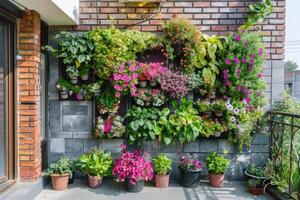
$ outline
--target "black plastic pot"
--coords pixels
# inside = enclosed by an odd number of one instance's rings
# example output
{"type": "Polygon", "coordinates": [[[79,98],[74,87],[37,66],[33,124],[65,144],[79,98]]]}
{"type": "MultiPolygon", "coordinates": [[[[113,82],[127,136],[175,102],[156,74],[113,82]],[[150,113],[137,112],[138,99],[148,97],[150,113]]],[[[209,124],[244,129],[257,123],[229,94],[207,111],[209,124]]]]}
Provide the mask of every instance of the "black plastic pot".
{"type": "Polygon", "coordinates": [[[201,170],[186,170],[179,168],[180,172],[180,182],[183,187],[196,187],[200,180],[201,170]]]}
{"type": "Polygon", "coordinates": [[[144,181],[141,180],[137,181],[135,185],[131,183],[130,184],[130,179],[126,178],[125,181],[125,189],[129,192],[135,193],[140,192],[143,190],[144,186],[144,181]]]}
{"type": "Polygon", "coordinates": [[[70,178],[68,183],[71,184],[75,183],[74,182],[75,176],[75,171],[72,171],[72,178],[70,178]]]}

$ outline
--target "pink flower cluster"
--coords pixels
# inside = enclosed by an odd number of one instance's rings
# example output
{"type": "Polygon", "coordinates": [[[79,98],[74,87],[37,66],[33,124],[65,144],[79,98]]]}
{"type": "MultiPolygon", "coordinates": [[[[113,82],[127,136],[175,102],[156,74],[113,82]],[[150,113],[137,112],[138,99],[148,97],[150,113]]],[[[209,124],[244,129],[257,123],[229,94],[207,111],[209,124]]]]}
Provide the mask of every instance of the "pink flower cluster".
{"type": "Polygon", "coordinates": [[[132,184],[136,184],[136,182],[140,180],[147,181],[151,181],[153,177],[154,172],[153,171],[152,163],[151,162],[144,159],[140,151],[136,151],[132,153],[126,150],[126,145],[122,144],[124,145],[121,145],[122,153],[121,158],[114,161],[114,167],[112,173],[115,177],[116,176],[118,181],[122,182],[127,178],[129,178],[132,184]]]}
{"type": "Polygon", "coordinates": [[[151,80],[155,79],[154,80],[158,79],[160,75],[167,72],[168,70],[168,68],[162,66],[161,63],[160,63],[156,62],[158,63],[154,63],[144,64],[143,66],[144,68],[143,75],[147,80],[151,80]]]}
{"type": "Polygon", "coordinates": [[[182,169],[187,170],[201,170],[202,168],[202,162],[200,160],[192,158],[184,157],[186,156],[181,156],[180,161],[179,167],[182,169]]]}
{"type": "Polygon", "coordinates": [[[128,94],[129,91],[131,95],[136,96],[136,89],[137,91],[136,85],[138,81],[138,77],[139,71],[140,71],[142,66],[135,63],[123,63],[119,66],[115,67],[112,79],[113,88],[115,89],[115,95],[118,99],[122,94],[124,95],[128,94]]]}

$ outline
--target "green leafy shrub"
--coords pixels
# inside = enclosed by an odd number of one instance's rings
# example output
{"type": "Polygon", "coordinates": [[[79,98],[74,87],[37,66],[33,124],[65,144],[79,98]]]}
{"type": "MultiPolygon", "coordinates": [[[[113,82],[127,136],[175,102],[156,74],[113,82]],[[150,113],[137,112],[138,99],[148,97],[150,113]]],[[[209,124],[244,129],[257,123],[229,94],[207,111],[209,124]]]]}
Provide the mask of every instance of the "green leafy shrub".
{"type": "Polygon", "coordinates": [[[136,54],[144,51],[157,45],[158,44],[157,37],[155,34],[136,31],[128,30],[122,31],[113,27],[109,28],[101,29],[96,29],[89,32],[89,36],[93,42],[95,46],[94,54],[93,56],[95,63],[95,71],[97,75],[100,79],[109,79],[115,66],[119,66],[121,63],[136,60],[136,54]]]}
{"type": "Polygon", "coordinates": [[[50,167],[47,169],[46,174],[48,176],[50,176],[56,174],[60,175],[69,174],[69,177],[72,178],[72,172],[73,166],[72,161],[67,158],[62,157],[57,161],[54,163],[50,164],[50,167]]]}
{"type": "Polygon", "coordinates": [[[113,160],[110,154],[98,149],[93,149],[93,150],[87,153],[81,155],[76,163],[76,167],[81,170],[84,174],[87,174],[93,176],[102,177],[110,175],[113,163],[113,160]]]}
{"type": "Polygon", "coordinates": [[[163,176],[167,175],[171,170],[172,168],[171,169],[172,160],[165,155],[161,155],[163,154],[160,155],[156,157],[154,157],[152,161],[153,161],[154,170],[156,175],[163,176]]]}
{"type": "Polygon", "coordinates": [[[226,159],[220,155],[215,152],[211,152],[206,159],[207,166],[209,173],[216,174],[224,174],[229,164],[229,160],[226,159]]]}

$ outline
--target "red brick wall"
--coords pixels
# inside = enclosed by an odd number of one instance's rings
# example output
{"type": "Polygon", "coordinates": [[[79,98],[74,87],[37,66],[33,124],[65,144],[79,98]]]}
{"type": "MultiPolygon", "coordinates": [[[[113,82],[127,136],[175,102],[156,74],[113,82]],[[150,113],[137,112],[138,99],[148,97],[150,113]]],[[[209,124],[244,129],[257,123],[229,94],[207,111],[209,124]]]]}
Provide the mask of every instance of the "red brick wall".
{"type": "MultiPolygon", "coordinates": [[[[185,1],[167,0],[163,0],[161,8],[161,15],[151,20],[129,28],[145,31],[157,31],[161,29],[160,22],[170,19],[175,15],[184,17],[192,20],[192,23],[199,27],[204,33],[211,34],[227,35],[228,33],[236,30],[239,25],[243,23],[245,17],[249,2],[255,2],[252,0],[205,0],[197,1],[189,0],[185,1]]],[[[118,0],[101,0],[97,2],[96,0],[80,0],[80,26],[76,27],[77,30],[89,30],[97,26],[106,27],[112,23],[118,27],[121,27],[135,23],[147,18],[155,9],[156,4],[150,4],[144,8],[136,6],[129,5],[125,3],[119,3],[118,0]]],[[[269,59],[275,60],[284,58],[284,48],[285,12],[285,0],[275,0],[275,6],[274,11],[264,25],[259,25],[265,35],[264,40],[269,53],[269,59]]]]}
{"type": "Polygon", "coordinates": [[[17,125],[18,147],[18,163],[20,180],[35,180],[40,176],[41,170],[41,161],[40,138],[40,83],[39,79],[40,55],[40,15],[34,11],[25,12],[19,23],[18,44],[18,53],[22,58],[18,61],[17,76],[17,92],[18,90],[17,99],[18,104],[17,111],[17,125]]]}

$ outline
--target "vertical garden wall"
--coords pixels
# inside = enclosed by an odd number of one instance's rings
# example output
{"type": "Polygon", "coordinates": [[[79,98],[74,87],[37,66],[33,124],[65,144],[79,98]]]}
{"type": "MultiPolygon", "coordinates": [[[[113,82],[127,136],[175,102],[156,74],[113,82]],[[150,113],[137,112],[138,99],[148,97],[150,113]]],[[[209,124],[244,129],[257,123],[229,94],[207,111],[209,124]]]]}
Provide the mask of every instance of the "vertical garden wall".
{"type": "MultiPolygon", "coordinates": [[[[94,100],[86,101],[74,101],[76,97],[62,101],[56,87],[57,81],[60,77],[66,75],[64,64],[54,56],[50,54],[49,67],[49,81],[48,88],[49,102],[48,153],[49,163],[64,155],[71,158],[75,158],[94,147],[98,147],[112,152],[118,155],[120,144],[129,140],[119,139],[103,139],[95,138],[93,134],[96,126],[95,121],[99,116],[98,107],[94,100]]],[[[214,151],[224,154],[231,159],[231,166],[227,177],[230,179],[241,179],[243,176],[243,168],[250,163],[262,164],[268,159],[269,143],[269,139],[267,135],[255,134],[249,148],[240,149],[238,144],[231,144],[226,136],[206,138],[202,136],[194,141],[181,146],[179,140],[166,146],[166,142],[150,141],[141,142],[140,148],[148,152],[152,155],[160,153],[166,153],[175,160],[178,160],[178,151],[198,157],[203,160],[208,152],[214,151]]],[[[248,5],[248,2],[212,1],[207,2],[166,2],[162,3],[163,15],[162,19],[170,18],[174,14],[182,15],[192,19],[192,23],[195,24],[205,32],[211,35],[215,34],[228,35],[228,32],[235,30],[242,21],[244,16],[245,9],[248,5]]],[[[283,73],[281,44],[283,46],[282,33],[276,31],[284,24],[280,9],[284,9],[283,1],[275,1],[276,5],[273,13],[264,25],[259,26],[266,34],[263,39],[266,43],[266,49],[267,59],[265,63],[264,78],[267,83],[266,94],[270,102],[279,98],[279,94],[283,87],[282,77],[283,73]]],[[[75,29],[80,30],[88,30],[97,25],[106,26],[105,21],[105,17],[114,16],[116,20],[116,27],[124,25],[126,19],[121,19],[125,15],[127,16],[126,23],[130,24],[134,19],[128,19],[129,16],[127,12],[139,12],[140,8],[129,7],[124,7],[125,3],[111,2],[104,2],[98,3],[90,1],[81,1],[81,25],[75,29]],[[97,15],[101,16],[101,20],[92,19],[97,15]],[[119,13],[125,8],[124,13],[119,13]]],[[[135,27],[136,29],[144,31],[158,31],[159,27],[153,19],[135,27]]],[[[49,44],[56,48],[57,43],[54,37],[59,31],[55,30],[63,27],[53,27],[49,34],[49,44]]],[[[133,100],[122,100],[121,107],[123,113],[131,107],[133,100]]],[[[160,53],[153,51],[149,53],[153,58],[150,62],[159,60],[161,56],[152,56],[160,53]]],[[[211,76],[203,75],[203,81],[210,82],[213,78],[211,76]],[[206,77],[210,77],[210,80],[205,80],[206,77]]],[[[176,61],[170,62],[170,57],[165,63],[170,67],[171,62],[176,68],[176,61]]],[[[220,68],[221,78],[226,79],[226,73],[220,68]]],[[[138,60],[145,61],[145,56],[137,55],[138,60]]],[[[222,65],[226,65],[226,60],[222,59],[222,65]]],[[[188,97],[195,99],[196,94],[188,97]]],[[[74,28],[68,27],[67,29],[75,31],[74,28]]],[[[226,80],[221,80],[223,84],[226,85],[226,80]]],[[[234,63],[234,56],[230,60],[234,63]]],[[[151,8],[145,7],[149,12],[151,8]]],[[[168,52],[168,48],[164,49],[168,52]]],[[[171,106],[167,106],[172,110],[171,106]]]]}

